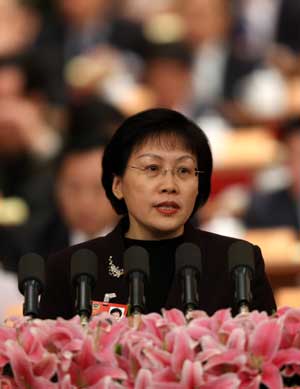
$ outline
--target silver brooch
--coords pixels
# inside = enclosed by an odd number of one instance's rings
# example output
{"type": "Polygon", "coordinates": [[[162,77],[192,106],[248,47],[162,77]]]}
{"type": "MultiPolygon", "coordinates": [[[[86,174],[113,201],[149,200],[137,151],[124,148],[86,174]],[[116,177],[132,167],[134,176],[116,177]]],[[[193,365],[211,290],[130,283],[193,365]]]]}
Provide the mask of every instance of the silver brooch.
{"type": "Polygon", "coordinates": [[[109,264],[108,265],[108,271],[110,276],[120,278],[123,274],[124,276],[124,269],[120,268],[116,265],[113,262],[112,257],[111,255],[108,259],[109,264]]]}

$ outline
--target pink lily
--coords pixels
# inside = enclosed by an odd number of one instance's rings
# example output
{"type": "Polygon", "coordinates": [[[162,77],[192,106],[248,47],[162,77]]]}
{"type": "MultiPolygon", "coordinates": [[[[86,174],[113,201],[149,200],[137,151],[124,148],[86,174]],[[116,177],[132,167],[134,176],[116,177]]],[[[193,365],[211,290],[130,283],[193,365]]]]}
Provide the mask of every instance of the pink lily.
{"type": "Polygon", "coordinates": [[[135,389],[148,389],[150,384],[152,381],[152,373],[147,369],[141,368],[138,373],[135,382],[135,386],[134,384],[135,389]]]}
{"type": "Polygon", "coordinates": [[[244,367],[247,361],[247,357],[246,354],[238,350],[231,349],[231,350],[226,351],[221,354],[212,356],[207,362],[204,367],[204,371],[207,373],[212,374],[216,376],[220,376],[225,372],[232,372],[236,373],[244,367]]]}
{"type": "Polygon", "coordinates": [[[219,377],[211,379],[210,381],[206,383],[201,385],[200,389],[214,389],[218,388],[227,389],[238,389],[240,384],[240,381],[236,374],[231,373],[227,373],[219,377]]]}
{"type": "Polygon", "coordinates": [[[193,361],[195,356],[194,347],[194,343],[190,337],[187,333],[184,328],[178,327],[172,331],[175,335],[173,348],[171,358],[171,366],[173,371],[179,376],[183,365],[185,360],[189,360],[193,361]]]}
{"type": "Polygon", "coordinates": [[[201,387],[200,385],[204,383],[203,376],[203,370],[201,362],[199,361],[191,362],[193,361],[186,360],[183,365],[181,373],[181,378],[180,383],[187,389],[191,389],[201,387]]]}
{"type": "Polygon", "coordinates": [[[279,345],[280,345],[282,329],[280,324],[274,319],[269,319],[269,320],[260,322],[250,336],[249,343],[249,348],[250,356],[249,363],[251,368],[256,370],[261,382],[273,389],[278,389],[282,388],[282,379],[279,370],[272,362],[273,359],[278,351],[279,345]]]}
{"type": "Polygon", "coordinates": [[[17,344],[11,341],[7,341],[7,346],[10,362],[14,375],[14,379],[18,387],[22,388],[25,387],[39,388],[48,389],[55,389],[55,384],[51,383],[48,378],[45,378],[41,376],[35,376],[33,370],[32,366],[23,349],[17,344]]]}
{"type": "Polygon", "coordinates": [[[163,317],[169,325],[171,325],[182,326],[186,324],[186,320],[183,314],[180,310],[176,309],[171,309],[169,310],[163,309],[162,312],[163,317]]]}

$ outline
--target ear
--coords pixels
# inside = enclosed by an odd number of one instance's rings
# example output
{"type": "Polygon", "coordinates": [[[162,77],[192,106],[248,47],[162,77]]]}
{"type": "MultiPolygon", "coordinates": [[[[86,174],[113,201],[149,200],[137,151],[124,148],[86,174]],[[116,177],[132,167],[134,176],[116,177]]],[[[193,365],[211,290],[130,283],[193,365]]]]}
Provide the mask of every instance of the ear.
{"type": "Polygon", "coordinates": [[[122,183],[122,178],[119,176],[114,176],[112,186],[112,191],[116,198],[120,200],[123,198],[122,183]]]}

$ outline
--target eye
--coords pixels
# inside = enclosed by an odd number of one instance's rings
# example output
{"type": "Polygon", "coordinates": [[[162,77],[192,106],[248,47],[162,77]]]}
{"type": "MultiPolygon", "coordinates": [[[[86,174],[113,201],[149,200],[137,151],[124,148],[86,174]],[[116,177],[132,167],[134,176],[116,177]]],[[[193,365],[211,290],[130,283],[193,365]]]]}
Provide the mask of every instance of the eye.
{"type": "Polygon", "coordinates": [[[157,165],[151,164],[153,165],[149,165],[144,168],[146,172],[147,171],[152,172],[156,172],[160,171],[160,167],[157,165]]]}
{"type": "Polygon", "coordinates": [[[186,176],[191,174],[192,172],[192,170],[190,168],[186,167],[181,167],[177,168],[177,171],[180,176],[186,176]]]}
{"type": "Polygon", "coordinates": [[[161,171],[161,167],[159,165],[155,164],[149,164],[151,165],[147,165],[144,169],[145,173],[150,177],[155,177],[159,175],[161,171]]]}

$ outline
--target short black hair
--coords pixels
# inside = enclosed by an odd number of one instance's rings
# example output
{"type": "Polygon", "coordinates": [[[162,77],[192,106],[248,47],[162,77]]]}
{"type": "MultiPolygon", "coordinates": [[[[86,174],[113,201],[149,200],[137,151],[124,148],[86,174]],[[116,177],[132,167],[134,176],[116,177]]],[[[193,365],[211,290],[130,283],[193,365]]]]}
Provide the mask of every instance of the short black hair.
{"type": "Polygon", "coordinates": [[[111,314],[114,313],[119,313],[121,317],[122,315],[122,310],[120,308],[114,307],[116,308],[112,308],[109,313],[111,314]]]}
{"type": "Polygon", "coordinates": [[[286,142],[292,135],[300,133],[300,115],[295,115],[297,116],[292,116],[290,117],[286,120],[281,123],[280,130],[280,137],[283,142],[286,142]]]}
{"type": "Polygon", "coordinates": [[[136,114],[126,119],[117,130],[105,149],[102,161],[102,183],[107,196],[116,212],[119,214],[125,214],[128,212],[124,199],[118,200],[113,193],[112,187],[114,176],[122,176],[124,173],[131,154],[134,149],[149,139],[158,139],[163,135],[174,136],[182,139],[187,148],[197,156],[198,169],[204,172],[199,174],[199,191],[192,214],[194,214],[199,207],[204,205],[208,198],[211,190],[212,158],[212,154],[208,140],[202,129],[191,120],[179,112],[170,109],[162,108],[154,108],[136,114]]]}
{"type": "Polygon", "coordinates": [[[150,44],[146,56],[146,62],[151,62],[155,60],[168,60],[176,62],[187,68],[191,68],[193,61],[193,56],[191,50],[185,42],[177,41],[178,42],[166,43],[154,43],[150,44]]]}
{"type": "Polygon", "coordinates": [[[59,174],[65,160],[70,156],[76,154],[83,154],[99,149],[105,148],[108,143],[109,138],[96,131],[87,131],[86,134],[77,134],[73,136],[66,138],[61,151],[59,153],[55,159],[53,165],[55,175],[59,174]]]}
{"type": "Polygon", "coordinates": [[[96,96],[90,96],[78,101],[75,101],[68,106],[69,124],[67,130],[70,135],[73,136],[80,134],[84,135],[88,131],[98,132],[107,137],[111,137],[117,128],[123,121],[125,117],[121,111],[115,106],[96,96]]]}

